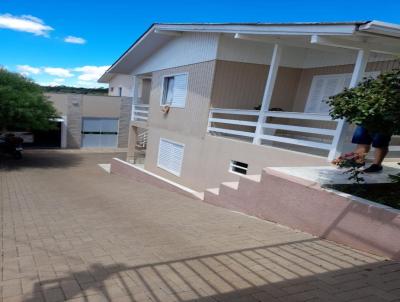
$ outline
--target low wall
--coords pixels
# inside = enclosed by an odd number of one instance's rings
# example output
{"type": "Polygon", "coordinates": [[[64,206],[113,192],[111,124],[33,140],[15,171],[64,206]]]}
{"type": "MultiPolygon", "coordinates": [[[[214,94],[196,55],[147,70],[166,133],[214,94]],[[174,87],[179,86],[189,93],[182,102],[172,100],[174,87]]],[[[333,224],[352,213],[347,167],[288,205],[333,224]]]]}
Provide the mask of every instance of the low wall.
{"type": "Polygon", "coordinates": [[[218,206],[229,208],[310,233],[316,236],[347,245],[354,248],[394,259],[400,260],[400,211],[343,193],[323,189],[317,184],[284,174],[267,168],[263,172],[260,182],[242,177],[237,188],[221,185],[219,195],[206,192],[205,201],[218,206]]]}
{"type": "Polygon", "coordinates": [[[127,162],[121,160],[117,158],[113,158],[111,161],[111,173],[123,176],[126,178],[139,182],[144,182],[166,190],[182,194],[191,198],[198,199],[203,199],[203,194],[190,189],[168,180],[143,169],[127,162]]]}

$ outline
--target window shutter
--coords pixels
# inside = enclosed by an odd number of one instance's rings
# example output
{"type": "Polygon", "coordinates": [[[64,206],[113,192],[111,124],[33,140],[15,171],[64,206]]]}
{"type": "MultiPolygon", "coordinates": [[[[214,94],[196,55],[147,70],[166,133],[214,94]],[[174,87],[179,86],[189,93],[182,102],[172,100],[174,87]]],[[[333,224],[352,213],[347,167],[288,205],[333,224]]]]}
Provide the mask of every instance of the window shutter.
{"type": "Polygon", "coordinates": [[[176,75],[174,78],[173,102],[173,107],[179,107],[184,108],[185,106],[187,91],[187,86],[188,78],[187,74],[183,74],[181,75],[176,75]]]}
{"type": "Polygon", "coordinates": [[[180,144],[164,139],[160,139],[159,147],[158,162],[159,167],[166,170],[175,175],[180,176],[183,159],[184,153],[184,145],[180,144]]]}

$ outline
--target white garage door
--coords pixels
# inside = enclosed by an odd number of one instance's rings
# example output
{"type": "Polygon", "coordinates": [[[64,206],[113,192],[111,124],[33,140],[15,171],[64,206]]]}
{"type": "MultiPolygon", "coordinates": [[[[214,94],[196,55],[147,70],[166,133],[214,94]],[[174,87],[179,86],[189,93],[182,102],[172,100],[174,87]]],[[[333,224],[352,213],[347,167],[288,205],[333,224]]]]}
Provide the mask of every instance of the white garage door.
{"type": "Polygon", "coordinates": [[[106,118],[83,118],[82,123],[82,147],[87,148],[116,148],[118,141],[118,119],[106,118]]]}

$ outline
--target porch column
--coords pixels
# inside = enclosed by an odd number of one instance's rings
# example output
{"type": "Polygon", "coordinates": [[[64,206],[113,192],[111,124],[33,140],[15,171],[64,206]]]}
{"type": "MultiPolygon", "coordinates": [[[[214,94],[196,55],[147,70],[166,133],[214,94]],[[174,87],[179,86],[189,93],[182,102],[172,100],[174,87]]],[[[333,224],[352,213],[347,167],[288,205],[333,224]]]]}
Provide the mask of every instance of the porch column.
{"type": "MultiPolygon", "coordinates": [[[[332,147],[329,153],[328,158],[329,161],[333,160],[343,152],[344,143],[345,143],[346,134],[349,128],[349,124],[343,119],[338,121],[336,132],[332,143],[332,147]]],[[[370,52],[364,49],[359,49],[358,52],[357,57],[352,76],[349,88],[353,88],[357,86],[364,74],[367,65],[370,52]]]]}
{"type": "Polygon", "coordinates": [[[134,113],[135,106],[134,106],[137,102],[136,98],[136,94],[137,88],[136,89],[137,81],[137,76],[133,76],[132,93],[132,104],[131,115],[131,119],[129,120],[133,121],[134,119],[135,114],[134,113]]]}
{"type": "Polygon", "coordinates": [[[257,123],[255,134],[253,141],[254,144],[261,144],[261,137],[260,137],[263,133],[262,129],[262,125],[264,122],[266,117],[265,115],[265,111],[269,110],[270,105],[278,71],[281,57],[282,49],[281,45],[276,43],[274,46],[273,53],[266,83],[263,97],[260,111],[257,123]]]}

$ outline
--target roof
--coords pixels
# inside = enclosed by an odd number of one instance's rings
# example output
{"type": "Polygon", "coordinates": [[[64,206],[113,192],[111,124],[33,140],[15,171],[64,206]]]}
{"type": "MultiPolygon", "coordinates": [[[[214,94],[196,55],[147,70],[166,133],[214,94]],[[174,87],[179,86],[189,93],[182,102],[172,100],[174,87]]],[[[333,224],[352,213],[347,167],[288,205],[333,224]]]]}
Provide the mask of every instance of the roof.
{"type": "Polygon", "coordinates": [[[99,82],[106,83],[112,78],[114,69],[118,66],[119,68],[118,73],[124,73],[128,74],[132,67],[132,63],[143,62],[153,51],[174,38],[174,32],[197,32],[263,35],[296,36],[310,36],[314,35],[331,36],[351,36],[358,32],[369,34],[400,38],[400,25],[377,21],[354,21],[350,22],[305,22],[283,23],[267,23],[263,22],[251,23],[154,23],[122,54],[104,74],[100,77],[99,82]],[[127,60],[134,55],[134,59],[127,60]]]}

